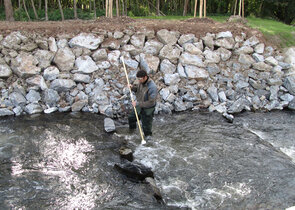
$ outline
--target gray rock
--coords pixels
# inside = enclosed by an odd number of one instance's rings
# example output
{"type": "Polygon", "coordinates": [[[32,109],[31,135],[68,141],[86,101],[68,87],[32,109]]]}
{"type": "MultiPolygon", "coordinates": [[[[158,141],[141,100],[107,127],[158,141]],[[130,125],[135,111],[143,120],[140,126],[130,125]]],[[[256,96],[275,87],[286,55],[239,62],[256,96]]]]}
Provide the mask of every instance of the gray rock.
{"type": "Polygon", "coordinates": [[[184,44],[189,43],[194,43],[196,40],[196,38],[194,34],[184,34],[186,35],[181,35],[178,41],[179,45],[183,46],[184,44]]]}
{"type": "Polygon", "coordinates": [[[205,50],[203,53],[205,57],[206,62],[209,63],[219,63],[220,61],[220,56],[218,52],[213,51],[209,50],[205,50]]]}
{"type": "Polygon", "coordinates": [[[223,117],[225,117],[229,123],[233,123],[234,117],[234,116],[225,112],[224,114],[223,112],[223,117]]]}
{"type": "Polygon", "coordinates": [[[34,114],[43,112],[43,110],[41,106],[37,103],[31,103],[27,105],[24,109],[28,114],[34,114]]]}
{"type": "Polygon", "coordinates": [[[82,57],[78,57],[75,61],[75,65],[77,68],[78,69],[73,72],[77,73],[82,73],[89,74],[94,72],[98,70],[99,69],[95,63],[90,56],[80,56],[82,57]]]}
{"type": "Polygon", "coordinates": [[[44,90],[48,88],[46,83],[45,82],[44,78],[40,75],[36,75],[38,76],[31,77],[27,79],[26,80],[27,83],[31,85],[37,86],[38,87],[42,90],[44,90]]]}
{"type": "Polygon", "coordinates": [[[39,67],[37,67],[38,61],[34,56],[25,53],[21,53],[14,59],[12,59],[11,63],[11,67],[14,73],[18,75],[19,77],[23,77],[24,78],[38,74],[41,72],[41,68],[39,67]]]}
{"type": "Polygon", "coordinates": [[[54,56],[54,52],[49,51],[45,50],[37,50],[35,54],[34,55],[36,59],[37,59],[39,63],[38,65],[42,70],[45,69],[50,66],[52,61],[53,61],[54,56]]]}
{"type": "Polygon", "coordinates": [[[88,100],[80,100],[78,101],[74,103],[73,103],[71,108],[72,112],[76,112],[81,111],[81,110],[84,106],[88,104],[88,100]]]}
{"type": "Polygon", "coordinates": [[[263,54],[264,53],[264,49],[265,47],[264,43],[259,43],[261,44],[256,45],[254,49],[255,52],[259,54],[263,54]]]}
{"type": "Polygon", "coordinates": [[[178,73],[173,73],[175,74],[165,74],[164,77],[164,83],[167,85],[172,85],[176,84],[180,81],[180,77],[179,77],[178,73]]]}
{"type": "Polygon", "coordinates": [[[249,110],[249,108],[250,102],[246,99],[242,97],[241,97],[233,103],[228,109],[228,113],[232,114],[233,113],[239,113],[244,110],[249,110]]]}
{"type": "Polygon", "coordinates": [[[219,47],[222,47],[226,49],[233,49],[235,44],[235,40],[232,38],[222,38],[217,40],[214,42],[214,46],[215,45],[219,47]]]}
{"type": "Polygon", "coordinates": [[[158,55],[160,51],[163,47],[164,45],[162,43],[155,40],[150,40],[146,42],[145,43],[145,47],[144,45],[143,51],[144,53],[154,55],[158,55]]]}
{"type": "Polygon", "coordinates": [[[164,73],[165,74],[171,74],[175,73],[176,69],[176,66],[169,61],[168,59],[165,59],[161,62],[160,67],[160,71],[164,73]]]}
{"type": "Polygon", "coordinates": [[[207,92],[210,97],[213,101],[218,102],[219,100],[217,89],[215,86],[210,86],[207,90],[207,92]]]}
{"type": "Polygon", "coordinates": [[[49,80],[50,81],[55,80],[58,76],[60,72],[59,72],[58,68],[55,67],[55,66],[51,66],[47,68],[46,68],[43,73],[43,76],[45,80],[49,80]]]}
{"type": "Polygon", "coordinates": [[[10,110],[7,108],[0,108],[0,116],[2,117],[3,116],[7,116],[14,115],[14,112],[10,110]]]}
{"type": "Polygon", "coordinates": [[[75,60],[75,56],[71,50],[67,47],[65,48],[59,49],[56,54],[53,61],[55,61],[54,62],[60,70],[65,71],[71,71],[74,66],[75,60]]]}
{"type": "Polygon", "coordinates": [[[8,65],[4,64],[0,64],[0,78],[7,78],[11,76],[12,75],[12,71],[8,65]]]}
{"type": "Polygon", "coordinates": [[[184,52],[185,53],[182,53],[179,60],[182,65],[193,65],[199,67],[205,67],[205,64],[203,63],[202,56],[195,55],[184,52]]]}
{"type": "Polygon", "coordinates": [[[40,93],[34,90],[30,90],[28,94],[26,95],[26,99],[31,103],[35,102],[39,102],[41,99],[40,93]]]}
{"type": "Polygon", "coordinates": [[[69,43],[70,46],[72,47],[76,46],[80,47],[84,47],[88,49],[93,50],[97,49],[102,42],[104,41],[104,37],[100,35],[97,35],[89,33],[82,33],[77,36],[71,39],[69,43]]]}
{"type": "Polygon", "coordinates": [[[27,104],[26,103],[26,99],[23,94],[22,94],[18,92],[12,92],[9,96],[9,100],[11,101],[14,106],[23,105],[27,104]]]}
{"type": "Polygon", "coordinates": [[[48,39],[48,42],[49,50],[53,52],[57,52],[58,49],[57,48],[56,42],[55,38],[51,37],[48,39]]]}
{"type": "Polygon", "coordinates": [[[180,55],[181,51],[180,49],[171,45],[166,45],[160,50],[159,57],[162,59],[167,59],[171,61],[172,63],[176,64],[180,55]]]}
{"type": "Polygon", "coordinates": [[[4,47],[11,49],[16,45],[20,45],[22,41],[22,37],[23,37],[20,32],[12,32],[12,33],[5,37],[2,41],[3,42],[1,42],[4,47]]]}
{"type": "Polygon", "coordinates": [[[90,79],[91,79],[89,75],[81,74],[76,73],[75,75],[74,73],[74,78],[72,79],[76,82],[89,83],[90,83],[90,79]]]}
{"type": "Polygon", "coordinates": [[[200,80],[204,80],[208,78],[209,76],[209,74],[205,69],[201,68],[191,65],[186,65],[185,68],[185,72],[188,78],[200,80]]]}
{"type": "Polygon", "coordinates": [[[113,38],[108,38],[110,39],[104,40],[104,41],[101,45],[102,48],[107,48],[111,50],[118,50],[120,47],[120,41],[113,38]]]}
{"type": "Polygon", "coordinates": [[[112,132],[116,130],[115,124],[113,120],[110,118],[105,118],[104,121],[104,127],[105,131],[109,133],[110,132],[112,132]]]}
{"type": "Polygon", "coordinates": [[[284,81],[284,84],[283,84],[286,89],[293,95],[295,95],[295,75],[291,75],[287,77],[286,77],[284,81]]]}
{"type": "Polygon", "coordinates": [[[288,108],[292,110],[295,110],[295,99],[294,99],[289,103],[288,108]]]}
{"type": "Polygon", "coordinates": [[[260,41],[259,40],[256,36],[253,36],[251,37],[245,41],[243,45],[246,46],[253,46],[257,45],[260,41]]]}
{"type": "Polygon", "coordinates": [[[201,50],[193,44],[191,43],[185,43],[183,46],[184,51],[190,54],[196,55],[200,55],[202,54],[202,50],[201,50]]]}
{"type": "Polygon", "coordinates": [[[58,111],[58,108],[56,107],[50,107],[52,108],[45,109],[44,112],[46,114],[48,114],[58,111]]]}
{"type": "Polygon", "coordinates": [[[159,30],[156,35],[157,35],[158,40],[164,44],[165,45],[172,45],[177,44],[175,43],[179,40],[178,39],[174,32],[169,31],[166,29],[161,29],[163,30],[159,30]]]}
{"type": "Polygon", "coordinates": [[[108,56],[107,57],[107,53],[106,49],[99,49],[95,51],[91,56],[92,57],[94,61],[101,61],[106,60],[108,56]]]}
{"type": "Polygon", "coordinates": [[[133,46],[137,48],[143,48],[145,39],[145,35],[143,34],[136,34],[132,36],[131,35],[131,39],[130,41],[133,46]]]}
{"type": "Polygon", "coordinates": [[[50,88],[55,90],[59,92],[66,91],[70,89],[71,89],[76,86],[76,84],[73,80],[67,79],[56,79],[52,81],[51,84],[50,88]]]}
{"type": "Polygon", "coordinates": [[[49,107],[54,107],[56,106],[58,101],[60,100],[60,96],[59,96],[58,92],[52,89],[46,89],[43,93],[43,100],[45,104],[49,107]]]}
{"type": "Polygon", "coordinates": [[[140,56],[140,67],[148,73],[149,74],[158,72],[157,71],[159,66],[160,60],[159,58],[150,54],[145,54],[141,53],[140,56]]]}

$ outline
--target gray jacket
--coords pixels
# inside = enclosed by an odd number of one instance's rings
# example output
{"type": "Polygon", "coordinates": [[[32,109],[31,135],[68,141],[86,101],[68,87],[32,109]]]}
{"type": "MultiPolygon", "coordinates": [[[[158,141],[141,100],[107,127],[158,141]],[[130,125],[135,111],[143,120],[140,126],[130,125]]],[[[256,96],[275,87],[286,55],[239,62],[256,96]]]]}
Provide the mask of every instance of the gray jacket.
{"type": "Polygon", "coordinates": [[[153,80],[149,78],[148,78],[146,82],[143,84],[134,85],[132,88],[132,92],[133,90],[136,94],[136,97],[138,105],[142,108],[150,108],[155,106],[156,104],[157,97],[158,93],[157,87],[153,80]]]}

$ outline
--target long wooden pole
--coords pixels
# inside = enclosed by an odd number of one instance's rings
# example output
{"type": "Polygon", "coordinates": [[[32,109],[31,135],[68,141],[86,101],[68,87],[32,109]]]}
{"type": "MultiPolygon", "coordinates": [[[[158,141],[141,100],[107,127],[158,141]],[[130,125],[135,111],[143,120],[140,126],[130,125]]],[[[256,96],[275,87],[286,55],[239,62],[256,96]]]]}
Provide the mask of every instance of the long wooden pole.
{"type": "MultiPolygon", "coordinates": [[[[146,144],[146,141],[144,139],[142,130],[141,125],[139,120],[137,111],[135,106],[133,106],[137,121],[137,122],[139,129],[142,141],[141,140],[141,144],[146,144]]],[[[131,101],[134,102],[133,96],[130,86],[128,75],[125,65],[124,59],[125,58],[121,57],[124,69],[127,82],[130,93],[131,101]]]]}

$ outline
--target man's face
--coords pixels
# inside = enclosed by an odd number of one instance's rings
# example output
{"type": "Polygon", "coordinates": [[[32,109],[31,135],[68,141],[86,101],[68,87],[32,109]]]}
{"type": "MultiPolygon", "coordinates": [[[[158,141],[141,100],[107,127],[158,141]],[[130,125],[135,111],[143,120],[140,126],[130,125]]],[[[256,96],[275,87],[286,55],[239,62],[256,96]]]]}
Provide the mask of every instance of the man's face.
{"type": "Polygon", "coordinates": [[[147,77],[147,76],[143,77],[139,77],[137,78],[140,83],[144,83],[146,81],[147,77]]]}

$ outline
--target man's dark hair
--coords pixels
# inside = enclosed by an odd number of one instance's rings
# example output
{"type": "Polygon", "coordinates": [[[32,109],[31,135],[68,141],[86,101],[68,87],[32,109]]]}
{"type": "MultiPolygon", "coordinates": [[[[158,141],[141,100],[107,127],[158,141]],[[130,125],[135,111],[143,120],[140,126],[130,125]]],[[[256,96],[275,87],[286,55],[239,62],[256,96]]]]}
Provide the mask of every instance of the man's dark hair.
{"type": "Polygon", "coordinates": [[[139,70],[136,75],[137,76],[135,77],[142,78],[146,76],[148,76],[146,71],[143,70],[139,70]]]}

